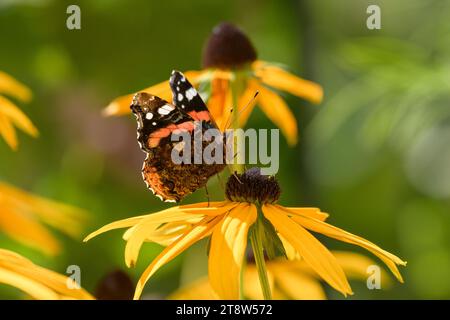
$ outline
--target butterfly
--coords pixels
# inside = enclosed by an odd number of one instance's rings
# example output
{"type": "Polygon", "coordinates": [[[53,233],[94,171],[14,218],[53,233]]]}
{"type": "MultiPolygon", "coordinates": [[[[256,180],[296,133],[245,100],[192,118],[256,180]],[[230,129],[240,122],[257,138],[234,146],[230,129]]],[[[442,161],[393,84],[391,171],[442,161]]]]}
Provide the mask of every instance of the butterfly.
{"type": "MultiPolygon", "coordinates": [[[[166,202],[178,202],[189,194],[206,185],[210,177],[221,172],[226,166],[226,161],[211,164],[201,163],[197,164],[192,161],[188,164],[184,163],[177,164],[173,161],[171,156],[174,148],[179,148],[181,144],[176,141],[170,141],[173,133],[188,132],[192,138],[192,149],[193,149],[195,131],[204,132],[209,129],[218,129],[206,105],[196,90],[181,72],[173,71],[170,78],[170,85],[173,96],[173,104],[149,93],[139,92],[133,98],[130,108],[135,115],[138,122],[137,139],[141,148],[146,154],[142,170],[143,179],[148,187],[157,197],[166,202]]],[[[208,141],[202,141],[203,148],[208,145],[208,141]]]]}

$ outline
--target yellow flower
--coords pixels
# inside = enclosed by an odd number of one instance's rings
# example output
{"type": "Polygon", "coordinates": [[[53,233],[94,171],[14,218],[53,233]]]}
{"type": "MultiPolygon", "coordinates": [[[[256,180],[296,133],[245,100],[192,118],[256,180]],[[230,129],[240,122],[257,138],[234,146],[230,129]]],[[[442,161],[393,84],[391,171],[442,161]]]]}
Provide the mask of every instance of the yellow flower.
{"type": "Polygon", "coordinates": [[[42,224],[42,222],[73,237],[79,236],[83,222],[86,218],[85,212],[77,208],[43,198],[21,190],[3,182],[0,182],[0,230],[12,238],[18,241],[41,251],[49,255],[56,255],[60,250],[60,245],[58,241],[42,224]]]}
{"type": "Polygon", "coordinates": [[[407,265],[403,260],[362,238],[324,222],[327,215],[316,208],[289,208],[276,204],[280,194],[280,187],[274,177],[261,175],[259,169],[253,168],[242,174],[232,175],[227,182],[226,191],[226,201],[178,206],[155,213],[126,219],[111,223],[90,234],[85,241],[112,229],[129,228],[123,235],[126,241],[125,260],[128,266],[134,266],[143,242],[148,241],[168,245],[152,262],[144,272],[138,282],[135,293],[135,300],[140,297],[145,284],[157,270],[199,240],[211,236],[208,263],[209,282],[216,294],[223,299],[238,299],[240,295],[240,275],[248,240],[248,233],[251,226],[251,240],[256,262],[260,261],[255,257],[261,256],[262,246],[254,243],[263,243],[265,251],[269,254],[275,250],[271,246],[281,242],[287,256],[294,260],[297,255],[321,278],[334,288],[345,295],[353,294],[344,272],[334,255],[308,231],[313,231],[341,241],[357,245],[371,252],[383,261],[393,273],[399,281],[403,281],[396,265],[407,265]]]}
{"type": "MultiPolygon", "coordinates": [[[[273,89],[285,91],[314,103],[320,103],[323,96],[323,91],[321,86],[313,82],[299,78],[275,64],[259,60],[251,42],[243,32],[231,24],[223,23],[214,28],[213,32],[205,47],[203,58],[203,71],[186,71],[185,75],[193,85],[198,87],[199,91],[207,100],[208,108],[219,127],[223,130],[230,121],[233,114],[240,116],[238,126],[243,127],[247,121],[254,107],[254,103],[245,109],[247,104],[258,90],[257,102],[261,109],[272,122],[280,128],[291,146],[297,143],[297,122],[292,112],[284,101],[273,89]],[[232,107],[237,105],[237,111],[231,112],[232,107]]],[[[129,113],[131,101],[134,93],[114,99],[103,112],[107,115],[120,115],[129,113]]],[[[168,82],[166,81],[142,90],[170,101],[172,97],[168,82]]]]}
{"type": "Polygon", "coordinates": [[[15,287],[29,295],[34,299],[45,300],[76,299],[94,299],[88,292],[81,288],[77,288],[77,284],[70,278],[34,264],[31,261],[16,253],[8,250],[0,249],[0,283],[6,284],[15,287]]]}
{"type": "Polygon", "coordinates": [[[32,97],[31,91],[26,87],[4,72],[0,71],[0,134],[5,140],[8,145],[14,150],[16,150],[18,146],[18,142],[16,132],[13,125],[34,137],[38,136],[38,131],[29,118],[12,102],[1,94],[5,94],[18,99],[23,102],[29,102],[32,97]]]}
{"type": "MultiPolygon", "coordinates": [[[[274,299],[313,300],[322,300],[327,298],[324,290],[315,272],[302,260],[295,260],[291,261],[282,259],[277,259],[267,262],[267,268],[268,276],[274,299]]],[[[362,255],[350,252],[333,251],[332,253],[342,267],[348,278],[362,281],[366,281],[368,275],[367,271],[368,267],[376,264],[374,261],[362,255]]],[[[203,277],[190,283],[171,294],[167,299],[180,300],[213,300],[218,299],[207,278],[203,277]]],[[[253,264],[249,264],[245,271],[244,278],[244,296],[249,299],[256,300],[264,299],[258,279],[257,267],[253,264]]],[[[381,277],[382,288],[389,287],[390,283],[386,273],[382,270],[381,277]]]]}

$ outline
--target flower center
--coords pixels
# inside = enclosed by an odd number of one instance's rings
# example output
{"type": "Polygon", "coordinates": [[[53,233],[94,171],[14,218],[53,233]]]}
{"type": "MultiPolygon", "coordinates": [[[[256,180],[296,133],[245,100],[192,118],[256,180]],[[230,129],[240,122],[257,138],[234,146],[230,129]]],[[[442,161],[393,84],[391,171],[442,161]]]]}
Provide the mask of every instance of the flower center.
{"type": "Polygon", "coordinates": [[[248,202],[253,203],[258,202],[262,204],[276,202],[279,198],[281,191],[280,187],[274,176],[262,175],[259,168],[254,167],[248,170],[244,173],[231,175],[227,182],[225,193],[227,199],[231,201],[240,202],[248,202]]]}
{"type": "Polygon", "coordinates": [[[241,67],[256,60],[257,54],[249,38],[237,27],[229,23],[221,23],[215,27],[205,45],[203,52],[203,58],[202,63],[204,68],[212,68],[231,69],[241,67]]]}

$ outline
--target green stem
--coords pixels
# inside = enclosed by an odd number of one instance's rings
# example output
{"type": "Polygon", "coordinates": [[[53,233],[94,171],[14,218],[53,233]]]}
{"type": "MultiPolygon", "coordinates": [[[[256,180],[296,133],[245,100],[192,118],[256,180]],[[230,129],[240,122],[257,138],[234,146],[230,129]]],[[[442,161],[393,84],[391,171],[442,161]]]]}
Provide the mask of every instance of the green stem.
{"type": "Polygon", "coordinates": [[[271,294],[271,290],[268,278],[267,271],[265,263],[263,246],[262,243],[259,230],[258,230],[261,226],[258,219],[255,224],[251,231],[250,237],[250,241],[252,246],[259,278],[260,283],[262,290],[263,296],[265,300],[271,300],[272,298],[271,294]]]}
{"type": "MultiPolygon", "coordinates": [[[[240,128],[239,123],[239,113],[238,109],[239,97],[245,89],[245,80],[244,76],[241,71],[235,70],[233,79],[230,82],[232,96],[232,100],[233,108],[231,125],[234,130],[240,128]]],[[[243,173],[245,168],[242,164],[233,163],[233,170],[239,173],[243,173]]],[[[235,150],[238,150],[238,147],[235,141],[235,150]]]]}

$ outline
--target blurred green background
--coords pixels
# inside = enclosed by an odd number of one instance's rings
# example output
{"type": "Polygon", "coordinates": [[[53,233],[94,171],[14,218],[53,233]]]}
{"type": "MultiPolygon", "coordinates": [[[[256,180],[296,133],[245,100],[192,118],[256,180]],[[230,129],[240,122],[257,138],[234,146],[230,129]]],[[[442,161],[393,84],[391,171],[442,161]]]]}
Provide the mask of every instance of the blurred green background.
{"type": "MultiPolygon", "coordinates": [[[[20,106],[41,131],[37,140],[20,133],[20,150],[14,153],[0,140],[0,179],[33,192],[87,209],[92,214],[85,234],[111,221],[169,207],[146,190],[140,172],[144,155],[137,146],[134,117],[103,118],[100,111],[115,97],[138,90],[167,79],[172,69],[186,70],[199,69],[203,44],[213,26],[222,21],[234,22],[248,33],[262,59],[287,64],[296,74],[321,84],[326,92],[324,102],[316,107],[287,94],[285,98],[296,115],[300,129],[300,141],[296,148],[289,148],[282,137],[279,178],[283,191],[280,203],[298,206],[316,206],[331,214],[330,223],[369,239],[408,261],[408,267],[401,269],[406,284],[395,283],[389,290],[368,290],[364,283],[351,282],[355,293],[352,299],[450,298],[450,105],[450,1],[399,0],[395,1],[330,0],[310,1],[182,1],[118,1],[0,0],[0,68],[30,87],[35,95],[32,103],[20,106]],[[71,3],[81,6],[81,30],[68,30],[66,9],[71,3]],[[368,30],[366,9],[371,3],[381,6],[381,30],[368,30]]],[[[14,250],[45,266],[62,273],[73,263],[82,269],[82,286],[92,292],[100,278],[115,268],[125,269],[121,232],[115,230],[85,244],[60,236],[65,251],[53,260],[0,234],[1,247],[14,250]]],[[[206,272],[206,252],[203,243],[194,247],[158,272],[146,287],[147,297],[163,297],[182,284],[206,272]]],[[[135,280],[162,247],[146,243],[136,268],[125,271],[135,280]]],[[[257,108],[247,125],[257,127],[274,127],[257,108]]],[[[0,284],[0,298],[17,298],[21,295],[14,289],[0,284]]],[[[210,193],[213,199],[222,199],[223,192],[214,178],[210,180],[210,193]]],[[[330,249],[362,250],[327,239],[322,239],[330,249]]],[[[204,190],[200,190],[183,201],[189,203],[205,200],[204,190]]],[[[343,298],[328,288],[330,298],[343,298]]]]}

